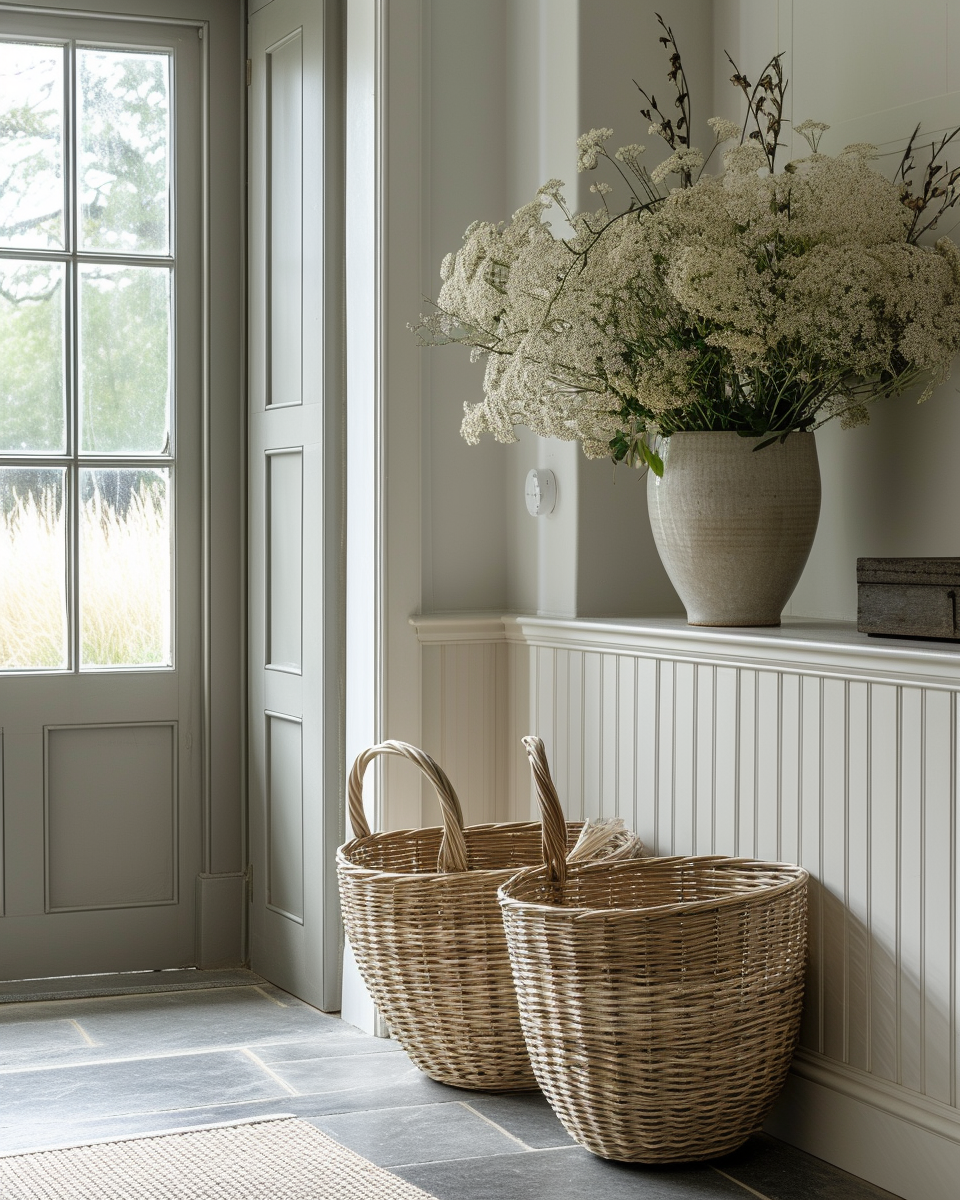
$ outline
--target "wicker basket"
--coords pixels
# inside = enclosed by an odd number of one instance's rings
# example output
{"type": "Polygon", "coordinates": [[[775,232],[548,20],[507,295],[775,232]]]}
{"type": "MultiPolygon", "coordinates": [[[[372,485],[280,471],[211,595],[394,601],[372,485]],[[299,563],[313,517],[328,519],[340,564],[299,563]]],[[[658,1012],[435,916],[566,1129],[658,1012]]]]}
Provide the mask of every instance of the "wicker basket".
{"type": "MultiPolygon", "coordinates": [[[[477,1090],[528,1090],[536,1086],[522,1036],[496,889],[520,868],[544,861],[541,825],[534,822],[480,825],[464,829],[459,801],[445,773],[428,755],[402,742],[387,742],[362,752],[352,768],[348,789],[349,811],[355,838],[338,850],[337,865],[344,924],[362,977],[391,1030],[419,1068],[440,1082],[477,1090]],[[416,763],[435,787],[443,812],[444,827],[370,834],[362,807],[362,781],[367,766],[377,755],[400,755],[416,763]]],[[[559,835],[565,850],[572,841],[576,857],[599,854],[634,855],[642,851],[639,841],[618,822],[585,828],[579,823],[564,825],[559,835]]]]}
{"type": "Polygon", "coordinates": [[[720,857],[676,857],[567,867],[557,835],[560,807],[536,739],[526,739],[544,815],[547,866],[523,870],[501,888],[500,897],[524,1032],[537,1080],[564,1126],[577,1141],[601,1157],[629,1162],[662,1163],[707,1159],[731,1153],[758,1129],[783,1084],[797,1040],[802,1002],[806,930],[806,871],[796,866],[720,857]]]}

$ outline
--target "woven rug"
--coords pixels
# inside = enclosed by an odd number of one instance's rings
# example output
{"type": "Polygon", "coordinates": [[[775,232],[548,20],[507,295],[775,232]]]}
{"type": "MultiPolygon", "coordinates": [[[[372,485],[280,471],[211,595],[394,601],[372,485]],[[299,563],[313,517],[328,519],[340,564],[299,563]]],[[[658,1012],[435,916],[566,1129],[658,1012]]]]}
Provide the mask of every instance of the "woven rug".
{"type": "Polygon", "coordinates": [[[280,1118],[166,1134],[132,1138],[0,1157],[0,1196],[5,1200],[426,1200],[427,1194],[337,1143],[306,1122],[295,1118],[280,1118]]]}

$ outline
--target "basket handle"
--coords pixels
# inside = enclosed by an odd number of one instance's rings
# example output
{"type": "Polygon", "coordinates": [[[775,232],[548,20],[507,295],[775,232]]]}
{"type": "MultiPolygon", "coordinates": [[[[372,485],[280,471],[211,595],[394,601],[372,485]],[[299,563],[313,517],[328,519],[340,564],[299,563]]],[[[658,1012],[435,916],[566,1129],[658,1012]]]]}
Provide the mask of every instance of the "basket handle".
{"type": "Polygon", "coordinates": [[[368,765],[379,755],[396,755],[414,762],[434,786],[440,804],[444,831],[438,858],[438,871],[442,873],[469,870],[467,848],[464,834],[462,809],[455,790],[447,775],[435,760],[423,751],[405,742],[390,740],[365,749],[355,760],[348,779],[348,807],[351,826],[355,838],[370,837],[370,829],[364,812],[362,792],[364,775],[368,765]]]}
{"type": "Polygon", "coordinates": [[[562,884],[566,877],[567,829],[566,821],[550,772],[543,740],[533,735],[529,735],[522,738],[532,769],[541,815],[544,864],[551,880],[562,884]]]}

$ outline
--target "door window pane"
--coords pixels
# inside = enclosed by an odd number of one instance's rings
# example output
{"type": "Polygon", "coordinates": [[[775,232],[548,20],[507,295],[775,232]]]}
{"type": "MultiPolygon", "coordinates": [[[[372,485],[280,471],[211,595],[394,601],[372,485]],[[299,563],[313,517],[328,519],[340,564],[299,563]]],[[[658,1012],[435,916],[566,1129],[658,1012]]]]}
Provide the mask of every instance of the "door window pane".
{"type": "Polygon", "coordinates": [[[64,263],[0,260],[0,453],[64,453],[66,437],[64,381],[64,314],[63,307],[65,268],[64,263]]]}
{"type": "Polygon", "coordinates": [[[155,454],[169,451],[171,276],[169,269],[95,264],[83,264],[80,268],[79,302],[80,306],[81,452],[101,454],[155,454]]]}
{"type": "Polygon", "coordinates": [[[0,246],[21,248],[58,249],[64,246],[63,112],[64,84],[64,47],[0,42],[0,246]]]}
{"type": "Polygon", "coordinates": [[[164,255],[169,253],[170,138],[169,133],[169,55],[78,48],[78,180],[80,209],[79,236],[81,249],[164,255]]]}
{"type": "Polygon", "coordinates": [[[59,468],[0,467],[0,669],[33,668],[63,668],[67,665],[66,624],[66,565],[64,515],[64,470],[59,468]]]}
{"type": "Polygon", "coordinates": [[[82,667],[163,666],[171,664],[171,553],[169,496],[170,473],[166,470],[130,468],[80,470],[80,614],[82,667]]]}

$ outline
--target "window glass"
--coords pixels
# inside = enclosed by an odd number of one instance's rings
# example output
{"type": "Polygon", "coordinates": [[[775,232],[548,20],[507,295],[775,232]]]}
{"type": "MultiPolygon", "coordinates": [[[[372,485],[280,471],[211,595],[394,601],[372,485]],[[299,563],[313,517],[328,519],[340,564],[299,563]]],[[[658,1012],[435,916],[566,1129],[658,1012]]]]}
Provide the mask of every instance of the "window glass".
{"type": "Polygon", "coordinates": [[[79,514],[81,667],[160,666],[171,663],[170,613],[171,561],[169,497],[170,471],[159,469],[83,469],[80,473],[80,510],[79,514]]]}
{"type": "Polygon", "coordinates": [[[167,255],[170,249],[169,222],[170,158],[169,113],[169,55],[77,48],[79,144],[78,148],[79,248],[135,254],[167,255]]]}
{"type": "Polygon", "coordinates": [[[85,454],[158,454],[169,449],[171,306],[170,302],[171,272],[167,268],[82,263],[79,269],[81,416],[81,451],[85,454]]]}
{"type": "Polygon", "coordinates": [[[13,42],[1,42],[0,47],[0,246],[37,249],[59,249],[65,247],[63,155],[64,47],[13,42]]]}
{"type": "Polygon", "coordinates": [[[0,467],[0,669],[53,669],[67,666],[66,577],[66,549],[64,515],[64,469],[50,468],[0,467]]]}
{"type": "Polygon", "coordinates": [[[64,300],[66,267],[63,262],[0,259],[0,452],[9,454],[64,453],[66,446],[64,375],[64,300]]]}

